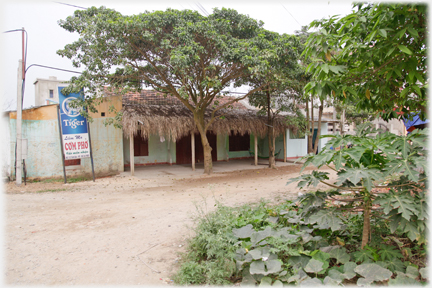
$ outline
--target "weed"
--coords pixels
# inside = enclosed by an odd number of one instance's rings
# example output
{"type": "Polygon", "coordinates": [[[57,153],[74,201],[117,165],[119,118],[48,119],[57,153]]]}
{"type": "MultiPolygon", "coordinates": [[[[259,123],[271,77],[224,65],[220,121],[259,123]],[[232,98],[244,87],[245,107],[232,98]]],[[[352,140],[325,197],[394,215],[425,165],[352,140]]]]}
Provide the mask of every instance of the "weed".
{"type": "Polygon", "coordinates": [[[66,191],[66,189],[48,189],[44,190],[36,191],[36,193],[40,193],[51,192],[55,192],[66,191]]]}

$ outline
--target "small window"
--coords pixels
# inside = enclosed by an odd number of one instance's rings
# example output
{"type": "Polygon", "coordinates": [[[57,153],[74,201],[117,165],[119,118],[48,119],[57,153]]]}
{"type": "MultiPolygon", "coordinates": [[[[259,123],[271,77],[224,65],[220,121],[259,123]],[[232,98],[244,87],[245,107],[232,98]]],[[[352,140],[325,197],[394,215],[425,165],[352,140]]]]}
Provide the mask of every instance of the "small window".
{"type": "Polygon", "coordinates": [[[52,98],[50,99],[54,98],[54,90],[49,90],[49,98],[52,98]]]}
{"type": "Polygon", "coordinates": [[[229,151],[248,151],[250,148],[250,134],[245,134],[242,136],[238,134],[231,134],[233,135],[229,135],[229,151]]]}
{"type": "Polygon", "coordinates": [[[140,133],[136,135],[135,135],[133,140],[134,142],[134,156],[147,156],[149,155],[148,150],[148,139],[146,140],[142,137],[140,133]]]}
{"type": "Polygon", "coordinates": [[[304,139],[305,137],[305,133],[298,130],[297,133],[293,133],[293,131],[289,130],[289,138],[292,139],[304,139]]]}
{"type": "Polygon", "coordinates": [[[101,112],[101,116],[104,117],[105,117],[105,112],[101,112]]]}
{"type": "Polygon", "coordinates": [[[65,166],[70,166],[81,165],[81,159],[73,159],[69,160],[67,160],[63,161],[65,162],[65,166]]]}

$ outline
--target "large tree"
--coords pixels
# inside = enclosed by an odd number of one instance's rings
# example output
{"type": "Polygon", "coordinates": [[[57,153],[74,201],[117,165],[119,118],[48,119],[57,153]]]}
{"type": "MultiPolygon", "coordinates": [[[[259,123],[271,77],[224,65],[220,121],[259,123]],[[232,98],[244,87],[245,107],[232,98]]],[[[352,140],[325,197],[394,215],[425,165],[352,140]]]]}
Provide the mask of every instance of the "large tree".
{"type": "Polygon", "coordinates": [[[262,48],[270,50],[275,52],[277,56],[270,63],[272,69],[258,76],[252,75],[244,82],[254,88],[263,87],[261,91],[255,93],[249,96],[249,102],[253,105],[260,108],[259,114],[267,115],[267,119],[269,155],[269,168],[275,168],[274,125],[274,118],[281,112],[296,112],[295,100],[298,96],[292,88],[293,83],[296,81],[295,76],[297,69],[299,56],[298,49],[298,41],[295,36],[286,34],[280,35],[276,32],[261,33],[261,37],[267,41],[262,41],[257,45],[262,45],[262,48]]]}
{"type": "Polygon", "coordinates": [[[87,97],[86,105],[91,104],[97,97],[101,87],[109,85],[114,91],[125,93],[132,90],[138,90],[146,86],[166,94],[174,95],[192,112],[204,149],[204,173],[210,174],[212,170],[211,148],[206,136],[209,126],[216,120],[215,113],[265,87],[268,83],[255,87],[242,97],[235,98],[222,105],[216,100],[223,90],[228,88],[242,77],[259,76],[271,69],[269,64],[277,55],[272,51],[257,44],[267,39],[255,40],[264,32],[263,23],[242,15],[231,9],[215,9],[212,15],[205,17],[194,11],[187,10],[181,11],[169,9],[165,11],[145,12],[137,15],[125,16],[113,10],[103,7],[97,8],[93,7],[86,10],[79,10],[65,20],[58,22],[67,31],[79,33],[80,39],[58,51],[59,55],[70,58],[77,68],[82,65],[86,68],[80,77],[72,78],[72,84],[66,92],[85,88],[87,97]],[[204,113],[211,109],[211,119],[205,119],[204,113]]]}
{"type": "Polygon", "coordinates": [[[301,53],[300,61],[297,69],[295,78],[296,80],[295,85],[291,86],[296,92],[303,103],[304,103],[307,122],[306,123],[306,128],[308,140],[307,143],[307,152],[310,153],[317,154],[319,139],[321,131],[321,124],[325,100],[328,100],[328,95],[314,95],[312,91],[305,92],[304,87],[311,81],[312,77],[311,73],[305,70],[311,62],[311,60],[304,57],[303,52],[306,46],[307,39],[310,35],[307,26],[302,26],[300,30],[295,31],[295,33],[298,38],[301,45],[300,46],[299,53],[301,53]],[[317,126],[319,127],[314,141],[313,139],[315,123],[314,109],[317,107],[318,109],[317,121],[318,120],[317,126]],[[314,105],[317,101],[320,105],[314,105]]]}
{"type": "Polygon", "coordinates": [[[395,110],[406,113],[415,111],[420,113],[424,119],[427,108],[427,88],[428,84],[427,67],[427,8],[426,4],[409,3],[403,4],[381,3],[354,4],[352,13],[342,18],[335,16],[330,18],[312,22],[310,28],[319,29],[308,38],[304,55],[313,60],[308,69],[313,75],[313,80],[306,86],[306,91],[319,95],[332,95],[340,100],[355,103],[357,108],[385,112],[381,115],[386,119],[399,117],[395,110]]]}

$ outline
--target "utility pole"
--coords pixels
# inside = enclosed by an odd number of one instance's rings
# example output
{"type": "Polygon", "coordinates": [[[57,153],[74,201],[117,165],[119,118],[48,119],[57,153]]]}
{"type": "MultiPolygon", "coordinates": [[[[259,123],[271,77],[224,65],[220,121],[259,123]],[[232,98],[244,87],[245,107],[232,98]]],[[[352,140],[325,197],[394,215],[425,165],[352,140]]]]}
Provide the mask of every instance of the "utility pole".
{"type": "Polygon", "coordinates": [[[16,164],[16,185],[19,186],[22,184],[22,128],[22,72],[22,60],[19,60],[18,74],[17,81],[18,81],[17,86],[17,107],[16,142],[16,160],[15,158],[16,164]]]}
{"type": "Polygon", "coordinates": [[[17,117],[16,134],[17,132],[16,139],[16,170],[16,185],[19,186],[22,184],[22,115],[23,85],[25,77],[25,66],[24,43],[24,34],[25,30],[22,26],[22,59],[19,61],[17,85],[18,90],[17,95],[17,117]]]}

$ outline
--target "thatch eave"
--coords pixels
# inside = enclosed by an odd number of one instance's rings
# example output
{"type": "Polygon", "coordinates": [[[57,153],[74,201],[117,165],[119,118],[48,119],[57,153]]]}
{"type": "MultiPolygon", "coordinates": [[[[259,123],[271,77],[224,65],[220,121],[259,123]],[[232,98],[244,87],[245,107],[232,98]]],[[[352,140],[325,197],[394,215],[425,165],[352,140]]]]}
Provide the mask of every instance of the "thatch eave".
{"type": "MultiPolygon", "coordinates": [[[[184,106],[178,105],[154,105],[130,103],[123,106],[123,116],[122,118],[123,130],[127,137],[132,134],[135,135],[140,131],[142,136],[146,139],[152,134],[164,135],[175,142],[182,137],[193,133],[198,133],[194,120],[192,112],[184,106]]],[[[262,138],[267,135],[267,117],[263,116],[257,115],[257,111],[240,109],[227,109],[216,112],[216,119],[208,129],[217,134],[225,134],[236,133],[243,135],[247,133],[251,134],[255,134],[262,138]]],[[[274,132],[276,137],[281,134],[288,128],[296,130],[297,127],[287,124],[285,116],[276,116],[274,123],[274,132]]],[[[211,110],[207,110],[205,114],[205,120],[210,120],[211,114],[211,110]]]]}

